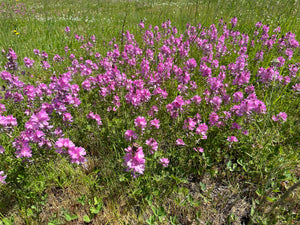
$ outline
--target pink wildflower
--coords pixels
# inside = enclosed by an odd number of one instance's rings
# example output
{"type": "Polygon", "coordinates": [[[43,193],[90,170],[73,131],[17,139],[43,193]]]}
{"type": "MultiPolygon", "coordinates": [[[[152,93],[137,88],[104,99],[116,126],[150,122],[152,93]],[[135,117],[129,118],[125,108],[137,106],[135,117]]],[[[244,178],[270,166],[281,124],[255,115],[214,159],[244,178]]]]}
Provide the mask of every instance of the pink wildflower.
{"type": "Polygon", "coordinates": [[[238,142],[238,139],[234,136],[229,136],[227,139],[227,141],[232,142],[230,143],[237,142],[238,142]]]}
{"type": "Polygon", "coordinates": [[[144,130],[147,125],[147,122],[145,118],[141,116],[138,116],[135,120],[134,122],[136,127],[138,127],[142,130],[144,130]]]}
{"type": "Polygon", "coordinates": [[[0,154],[2,154],[6,151],[5,150],[1,144],[0,146],[0,154]]]}
{"type": "Polygon", "coordinates": [[[272,117],[273,121],[281,121],[285,122],[287,118],[287,114],[285,112],[281,112],[275,116],[272,117]]]}
{"type": "Polygon", "coordinates": [[[194,146],[193,150],[195,150],[197,152],[203,153],[204,151],[202,147],[195,148],[194,146]]]}
{"type": "Polygon", "coordinates": [[[160,125],[160,121],[158,119],[154,119],[150,121],[150,125],[156,127],[154,128],[159,129],[160,125]]]}
{"type": "Polygon", "coordinates": [[[184,145],[182,146],[186,145],[182,139],[177,139],[176,141],[176,145],[184,145]]]}
{"type": "Polygon", "coordinates": [[[63,121],[73,122],[73,118],[71,114],[69,113],[64,113],[63,116],[63,121]]]}
{"type": "Polygon", "coordinates": [[[169,159],[167,158],[161,158],[159,163],[163,165],[161,166],[168,167],[169,161],[169,159]]]}
{"type": "Polygon", "coordinates": [[[125,139],[128,141],[132,141],[133,139],[137,139],[138,137],[138,136],[135,132],[131,130],[127,130],[125,133],[125,139]]]}
{"type": "Polygon", "coordinates": [[[136,173],[143,174],[143,173],[145,169],[145,162],[144,155],[142,147],[139,147],[134,154],[134,152],[128,152],[124,157],[124,166],[127,166],[126,171],[132,171],[133,175],[133,177],[136,177],[136,173]]]}
{"type": "Polygon", "coordinates": [[[4,180],[6,179],[7,175],[3,175],[4,173],[4,171],[0,171],[0,182],[4,184],[6,184],[6,182],[4,180]]]}
{"type": "Polygon", "coordinates": [[[71,158],[71,162],[74,163],[78,164],[83,163],[85,162],[85,158],[84,157],[86,154],[86,152],[84,148],[80,147],[71,147],[70,149],[69,147],[68,154],[69,154],[71,158]]]}

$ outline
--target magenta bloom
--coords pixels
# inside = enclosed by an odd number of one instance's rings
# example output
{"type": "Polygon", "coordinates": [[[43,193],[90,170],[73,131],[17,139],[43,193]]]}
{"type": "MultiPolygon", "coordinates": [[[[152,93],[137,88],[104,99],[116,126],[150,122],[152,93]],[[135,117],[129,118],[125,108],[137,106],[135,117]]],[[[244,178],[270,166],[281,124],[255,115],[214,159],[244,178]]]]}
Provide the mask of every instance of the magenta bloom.
{"type": "Polygon", "coordinates": [[[229,136],[227,139],[227,141],[232,142],[230,143],[237,142],[238,142],[238,139],[234,136],[229,136]]]}
{"type": "Polygon", "coordinates": [[[6,109],[4,104],[0,104],[0,114],[6,111],[6,109]]]}
{"type": "Polygon", "coordinates": [[[156,127],[154,128],[159,129],[160,125],[160,121],[158,119],[154,119],[150,121],[150,125],[156,127]]]}
{"type": "Polygon", "coordinates": [[[142,147],[139,147],[135,153],[131,152],[128,152],[124,157],[124,166],[127,166],[126,171],[132,171],[133,175],[133,177],[136,177],[136,173],[143,174],[143,173],[145,169],[145,162],[144,155],[142,147]]]}
{"type": "Polygon", "coordinates": [[[176,145],[184,145],[182,146],[186,145],[182,139],[177,139],[176,141],[176,145]]]}
{"type": "Polygon", "coordinates": [[[0,146],[0,154],[2,154],[6,151],[5,150],[1,144],[0,146]]]}
{"type": "Polygon", "coordinates": [[[70,32],[70,28],[67,26],[66,25],[65,32],[68,33],[70,32]]]}
{"type": "Polygon", "coordinates": [[[273,121],[276,121],[285,122],[287,118],[287,114],[285,112],[281,112],[275,116],[272,117],[273,121]]]}
{"type": "Polygon", "coordinates": [[[209,123],[212,125],[216,124],[218,122],[219,118],[219,116],[214,112],[212,112],[209,116],[209,123]]]}
{"type": "Polygon", "coordinates": [[[146,140],[146,145],[150,146],[152,150],[151,150],[150,151],[152,155],[153,153],[152,149],[153,150],[156,151],[157,151],[158,147],[158,144],[154,138],[149,138],[151,139],[146,140]]]}
{"type": "Polygon", "coordinates": [[[298,92],[300,92],[300,83],[298,83],[293,86],[293,91],[298,92]]]}
{"type": "Polygon", "coordinates": [[[29,145],[27,144],[29,143],[24,142],[22,147],[16,151],[17,158],[21,158],[25,157],[30,158],[32,157],[32,151],[29,145]]]}
{"type": "Polygon", "coordinates": [[[69,148],[68,153],[69,154],[71,158],[71,162],[74,163],[79,164],[85,162],[85,158],[84,157],[86,154],[86,152],[84,148],[80,147],[71,147],[73,148],[69,148]]]}
{"type": "Polygon", "coordinates": [[[58,153],[63,153],[63,148],[71,148],[75,147],[75,145],[72,141],[67,138],[60,138],[56,141],[55,146],[57,154],[58,153]]]}
{"type": "Polygon", "coordinates": [[[202,139],[207,139],[207,138],[206,134],[208,130],[208,126],[204,123],[201,124],[200,123],[196,129],[195,133],[198,134],[200,134],[202,137],[202,139]]]}
{"type": "Polygon", "coordinates": [[[196,95],[191,98],[191,99],[194,103],[198,105],[199,104],[200,104],[202,99],[201,98],[200,96],[196,95]]]}
{"type": "Polygon", "coordinates": [[[165,167],[167,167],[169,163],[169,162],[168,158],[161,158],[159,163],[163,165],[165,167]]]}
{"type": "Polygon", "coordinates": [[[195,148],[194,146],[193,150],[195,150],[197,152],[203,153],[204,151],[202,147],[195,148]]]}
{"type": "Polygon", "coordinates": [[[0,171],[0,182],[4,184],[6,184],[6,182],[4,180],[6,179],[7,175],[3,175],[4,173],[4,171],[0,171]]]}
{"type": "Polygon", "coordinates": [[[71,114],[69,113],[64,113],[63,116],[63,121],[73,122],[73,118],[71,114]]]}
{"type": "Polygon", "coordinates": [[[236,26],[237,22],[237,17],[234,17],[232,18],[230,23],[232,24],[232,28],[236,26]]]}
{"type": "Polygon", "coordinates": [[[243,130],[242,133],[247,136],[249,133],[249,131],[247,130],[243,130]]]}
{"type": "Polygon", "coordinates": [[[86,116],[87,118],[88,119],[92,119],[96,120],[96,121],[98,125],[102,125],[102,121],[100,115],[96,114],[92,112],[88,112],[90,113],[86,116]]]}
{"type": "Polygon", "coordinates": [[[186,65],[188,69],[194,69],[197,65],[196,60],[194,58],[190,58],[192,59],[187,60],[186,65]]]}
{"type": "Polygon", "coordinates": [[[142,130],[144,130],[147,125],[147,122],[145,118],[141,116],[138,116],[135,120],[134,122],[136,127],[138,127],[142,130]]]}
{"type": "Polygon", "coordinates": [[[127,130],[125,133],[125,139],[128,141],[132,141],[133,139],[137,139],[138,137],[138,136],[135,132],[131,130],[127,130]]]}

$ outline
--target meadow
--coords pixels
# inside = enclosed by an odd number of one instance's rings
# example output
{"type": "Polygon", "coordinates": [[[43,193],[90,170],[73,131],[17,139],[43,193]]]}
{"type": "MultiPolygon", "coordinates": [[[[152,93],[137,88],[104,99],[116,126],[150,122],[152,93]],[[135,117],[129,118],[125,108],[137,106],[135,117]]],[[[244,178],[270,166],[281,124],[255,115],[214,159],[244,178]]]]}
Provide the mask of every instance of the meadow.
{"type": "Polygon", "coordinates": [[[232,0],[175,0],[171,1],[151,0],[88,0],[54,0],[48,1],[26,0],[1,0],[0,8],[0,224],[181,224],[300,224],[300,72],[300,3],[296,0],[277,1],[273,0],[236,1],[232,0]]]}

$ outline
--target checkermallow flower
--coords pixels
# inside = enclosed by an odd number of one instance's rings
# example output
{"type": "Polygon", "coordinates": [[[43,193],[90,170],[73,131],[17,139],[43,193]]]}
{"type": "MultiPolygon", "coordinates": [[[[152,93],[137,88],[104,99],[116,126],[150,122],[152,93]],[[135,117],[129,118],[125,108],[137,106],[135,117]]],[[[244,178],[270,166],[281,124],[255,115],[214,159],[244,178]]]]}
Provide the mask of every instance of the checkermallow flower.
{"type": "Polygon", "coordinates": [[[138,116],[135,120],[134,122],[135,126],[141,129],[142,130],[144,130],[147,125],[147,122],[145,118],[141,116],[138,116]]]}
{"type": "Polygon", "coordinates": [[[238,139],[234,136],[229,136],[227,139],[227,141],[232,142],[230,143],[237,142],[238,142],[238,139]]]}
{"type": "Polygon", "coordinates": [[[4,173],[4,171],[0,171],[0,182],[4,184],[6,184],[5,180],[7,176],[8,175],[3,175],[4,173]]]}
{"type": "Polygon", "coordinates": [[[126,149],[127,153],[124,157],[124,166],[127,166],[126,171],[131,171],[134,178],[135,176],[136,178],[136,173],[143,174],[143,173],[145,169],[145,162],[144,155],[142,147],[140,147],[135,151],[134,152],[132,148],[128,148],[126,149]]]}
{"type": "Polygon", "coordinates": [[[134,132],[136,131],[128,130],[124,133],[126,134],[124,135],[126,140],[129,141],[131,141],[138,138],[138,135],[134,132]]]}
{"type": "Polygon", "coordinates": [[[159,162],[161,164],[162,164],[163,167],[168,167],[169,161],[169,159],[167,158],[161,158],[159,162]]]}
{"type": "Polygon", "coordinates": [[[177,139],[176,141],[176,145],[183,145],[184,147],[185,144],[183,140],[181,139],[177,139]]]}
{"type": "Polygon", "coordinates": [[[275,116],[272,117],[272,120],[277,122],[277,121],[281,122],[285,122],[287,119],[287,114],[285,112],[281,112],[275,116]]]}

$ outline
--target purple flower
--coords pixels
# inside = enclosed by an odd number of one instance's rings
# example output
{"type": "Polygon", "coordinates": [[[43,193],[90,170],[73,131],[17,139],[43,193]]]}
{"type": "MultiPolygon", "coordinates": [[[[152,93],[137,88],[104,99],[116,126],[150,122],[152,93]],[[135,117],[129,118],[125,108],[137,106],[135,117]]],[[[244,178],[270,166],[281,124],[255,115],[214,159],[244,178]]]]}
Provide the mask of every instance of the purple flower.
{"type": "Polygon", "coordinates": [[[6,111],[6,109],[4,104],[0,104],[0,114],[6,111]]]}
{"type": "Polygon", "coordinates": [[[232,28],[236,26],[237,22],[237,17],[234,17],[232,18],[230,23],[232,24],[232,28]]]}
{"type": "Polygon", "coordinates": [[[196,60],[194,58],[190,58],[192,59],[187,60],[186,65],[188,69],[194,69],[197,65],[196,60]]]}
{"type": "Polygon", "coordinates": [[[71,158],[71,162],[74,163],[78,164],[83,163],[85,162],[85,158],[84,157],[86,154],[86,152],[84,148],[80,147],[72,147],[68,149],[68,154],[69,154],[71,158]]]}
{"type": "Polygon", "coordinates": [[[7,176],[8,175],[3,175],[4,173],[4,171],[0,171],[0,182],[4,184],[6,184],[5,180],[7,176]]]}
{"type": "Polygon", "coordinates": [[[238,142],[238,139],[234,136],[229,136],[227,139],[227,141],[232,142],[230,143],[237,142],[238,142]]]}
{"type": "Polygon", "coordinates": [[[176,141],[176,145],[182,145],[182,146],[186,145],[182,139],[177,139],[176,141]]]}
{"type": "Polygon", "coordinates": [[[2,154],[6,151],[5,150],[1,144],[0,146],[0,154],[2,154]]]}
{"type": "Polygon", "coordinates": [[[249,133],[249,131],[247,130],[243,130],[242,133],[247,136],[249,133]]]}
{"type": "Polygon", "coordinates": [[[128,152],[124,157],[124,166],[127,166],[126,171],[132,171],[133,175],[133,177],[136,177],[136,173],[143,174],[143,173],[145,169],[145,162],[144,155],[142,147],[140,147],[135,151],[137,152],[128,152]]]}
{"type": "Polygon", "coordinates": [[[285,112],[281,112],[275,116],[272,117],[273,121],[276,121],[285,122],[287,118],[287,114],[285,112]]]}
{"type": "Polygon", "coordinates": [[[36,61],[30,59],[27,57],[26,57],[22,60],[24,60],[25,66],[28,68],[30,68],[34,65],[32,64],[36,61]]]}
{"type": "Polygon", "coordinates": [[[300,92],[300,83],[298,83],[293,86],[293,91],[298,92],[300,92]]]}
{"type": "Polygon", "coordinates": [[[144,29],[144,24],[142,19],[140,23],[139,22],[139,27],[143,29],[144,29]]]}
{"type": "Polygon", "coordinates": [[[15,157],[20,158],[24,158],[22,157],[31,158],[32,156],[32,152],[31,148],[27,142],[23,142],[22,144],[22,141],[19,149],[17,149],[16,154],[17,156],[15,157]]]}
{"type": "Polygon", "coordinates": [[[212,112],[209,116],[209,121],[210,125],[213,125],[217,123],[219,119],[219,116],[214,112],[212,112]]]}
{"type": "Polygon", "coordinates": [[[135,126],[141,129],[142,130],[144,130],[147,125],[147,122],[145,118],[141,116],[138,116],[135,120],[134,122],[135,126]]]}
{"type": "Polygon", "coordinates": [[[73,122],[73,118],[71,114],[69,113],[64,113],[63,116],[63,121],[73,122]]]}
{"type": "Polygon", "coordinates": [[[68,33],[70,32],[70,28],[67,26],[66,25],[65,32],[68,33]]]}
{"type": "Polygon", "coordinates": [[[198,105],[199,104],[200,104],[202,99],[201,98],[200,96],[196,95],[191,98],[191,99],[194,103],[198,105]]]}
{"type": "Polygon", "coordinates": [[[233,95],[233,102],[236,102],[234,103],[239,102],[243,99],[243,93],[241,92],[235,92],[233,95]]]}
{"type": "Polygon", "coordinates": [[[132,141],[133,139],[137,139],[138,137],[138,136],[135,132],[131,130],[127,130],[125,133],[125,139],[128,141],[132,141]]]}
{"type": "Polygon", "coordinates": [[[152,149],[153,150],[156,151],[157,151],[158,147],[158,144],[154,138],[149,138],[151,139],[146,140],[146,145],[150,146],[152,150],[151,150],[150,151],[152,155],[153,153],[152,149]]]}
{"type": "Polygon", "coordinates": [[[160,125],[160,121],[158,119],[154,119],[150,121],[150,125],[156,127],[154,128],[159,129],[160,125]]]}
{"type": "Polygon", "coordinates": [[[169,161],[169,159],[167,158],[161,158],[159,163],[162,164],[163,167],[168,167],[169,161]]]}
{"type": "Polygon", "coordinates": [[[197,122],[196,122],[191,118],[189,118],[185,120],[184,123],[183,129],[187,129],[187,128],[192,131],[193,130],[194,130],[197,124],[197,122]]]}
{"type": "Polygon", "coordinates": [[[236,129],[240,130],[241,128],[241,126],[237,123],[232,123],[232,127],[230,128],[235,129],[236,129]]]}
{"type": "Polygon", "coordinates": [[[195,148],[194,146],[193,150],[195,150],[197,152],[203,153],[204,151],[202,147],[195,148]]]}

